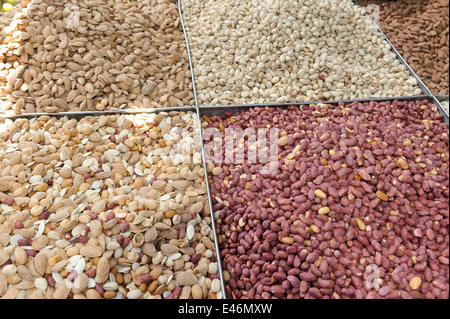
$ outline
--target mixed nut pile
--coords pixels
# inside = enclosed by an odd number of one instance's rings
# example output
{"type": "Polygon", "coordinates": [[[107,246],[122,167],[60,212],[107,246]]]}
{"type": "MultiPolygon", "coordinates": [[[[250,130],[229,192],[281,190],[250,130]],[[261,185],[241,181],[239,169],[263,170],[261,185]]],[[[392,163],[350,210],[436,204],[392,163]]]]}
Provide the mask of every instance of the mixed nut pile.
{"type": "Polygon", "coordinates": [[[429,89],[435,94],[449,94],[449,0],[423,0],[419,1],[411,0],[397,0],[393,1],[373,0],[360,0],[359,3],[364,7],[376,5],[378,7],[376,10],[379,15],[379,23],[380,27],[396,48],[429,89]]]}
{"type": "Polygon", "coordinates": [[[221,298],[221,290],[208,202],[203,165],[196,146],[199,142],[197,115],[191,112],[172,112],[166,113],[127,116],[117,115],[73,119],[44,116],[37,118],[8,121],[1,124],[0,145],[0,298],[48,298],[52,299],[107,298],[221,298]]]}
{"type": "Polygon", "coordinates": [[[0,111],[8,113],[58,112],[69,111],[115,110],[125,108],[181,107],[195,104],[185,39],[181,25],[177,0],[112,1],[85,0],[78,1],[32,0],[23,8],[20,4],[0,18],[0,111]]]}
{"type": "Polygon", "coordinates": [[[216,105],[341,100],[414,95],[421,92],[416,83],[396,57],[389,45],[362,10],[351,1],[305,0],[300,5],[295,1],[276,0],[270,1],[244,0],[206,1],[182,0],[182,6],[190,48],[197,91],[200,105],[216,105]]]}
{"type": "MultiPolygon", "coordinates": [[[[265,163],[233,160],[208,163],[209,179],[226,282],[226,295],[234,298],[449,298],[449,236],[448,232],[449,196],[449,140],[448,129],[434,105],[427,102],[371,102],[363,103],[304,105],[300,108],[251,108],[234,114],[227,112],[220,116],[204,117],[203,129],[214,128],[222,132],[251,128],[279,129],[278,158],[274,172],[261,173],[265,163]]],[[[223,142],[222,153],[238,153],[240,148],[253,150],[266,146],[243,135],[235,135],[235,147],[223,142]]],[[[211,140],[205,135],[205,146],[228,137],[224,134],[211,140]]],[[[211,147],[209,156],[218,150],[211,147]]]]}

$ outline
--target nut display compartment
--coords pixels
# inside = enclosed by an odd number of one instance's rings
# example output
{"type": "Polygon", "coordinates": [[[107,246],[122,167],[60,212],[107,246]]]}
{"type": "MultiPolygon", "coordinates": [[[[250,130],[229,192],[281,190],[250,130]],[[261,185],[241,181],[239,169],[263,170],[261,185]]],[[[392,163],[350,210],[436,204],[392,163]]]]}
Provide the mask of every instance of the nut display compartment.
{"type": "MultiPolygon", "coordinates": [[[[181,1],[193,67],[199,106],[222,105],[304,102],[317,103],[323,100],[353,100],[365,98],[377,98],[381,97],[400,98],[404,96],[429,95],[431,94],[405,63],[370,18],[364,15],[360,7],[351,1],[344,2],[337,12],[349,16],[355,16],[356,21],[361,21],[355,27],[367,27],[377,42],[371,48],[379,48],[383,50],[372,65],[375,69],[365,69],[363,78],[357,79],[360,66],[355,66],[352,70],[357,73],[348,76],[349,83],[340,83],[340,78],[333,79],[338,74],[342,74],[342,69],[351,60],[339,61],[340,65],[331,66],[329,59],[334,58],[335,47],[324,56],[322,62],[314,61],[306,62],[310,53],[303,42],[298,47],[292,44],[296,49],[288,54],[292,62],[291,68],[285,71],[290,79],[297,79],[298,83],[281,81],[285,76],[275,69],[271,71],[270,67],[280,63],[247,62],[246,57],[234,62],[233,58],[237,53],[232,50],[238,50],[237,42],[245,42],[245,47],[257,42],[265,31],[254,32],[255,39],[251,39],[253,32],[243,33],[236,36],[228,35],[221,37],[218,33],[236,18],[225,15],[232,10],[241,13],[236,24],[245,26],[249,18],[257,14],[258,10],[240,8],[238,4],[231,0],[219,8],[211,8],[214,2],[202,3],[200,10],[196,5],[201,6],[195,1],[181,1]],[[356,82],[361,84],[360,90],[366,90],[371,82],[381,85],[376,92],[352,95],[346,93],[356,82]],[[377,63],[383,64],[383,71],[390,73],[383,79],[377,79],[378,73],[374,71],[379,67],[377,63]],[[403,84],[407,86],[413,82],[417,83],[417,89],[407,92],[400,88],[403,84]],[[313,79],[311,71],[317,64],[322,66],[313,79]],[[397,92],[379,94],[388,87],[391,89],[396,88],[397,92]],[[223,75],[230,67],[236,69],[232,75],[223,75]],[[234,53],[227,55],[226,50],[219,49],[224,45],[234,53]],[[328,87],[332,78],[334,83],[339,83],[338,87],[328,87]],[[384,64],[383,59],[388,57],[393,65],[384,64]],[[226,16],[208,16],[210,10],[212,15],[220,12],[226,16]],[[302,66],[309,70],[305,75],[302,66]],[[307,95],[302,89],[311,91],[307,95]],[[215,28],[219,22],[222,28],[215,28]],[[262,73],[256,76],[252,71],[262,73]],[[205,28],[202,32],[195,28],[205,28]],[[331,94],[323,97],[322,93],[331,94]],[[300,61],[307,63],[297,65],[300,61]],[[317,92],[312,94],[313,87],[317,92]],[[230,83],[230,87],[226,87],[226,83],[230,83]],[[386,81],[392,81],[388,86],[386,81]],[[228,38],[227,42],[221,38],[228,38]]],[[[272,56],[280,57],[285,62],[287,46],[274,43],[268,43],[278,49],[272,53],[266,50],[260,55],[251,55],[250,59],[262,59],[266,57],[269,62],[272,56]]],[[[297,4],[289,1],[279,5],[277,20],[279,25],[288,22],[286,5],[292,10],[300,8],[297,4]]],[[[318,4],[311,4],[311,10],[306,3],[301,10],[310,10],[306,14],[312,15],[318,12],[318,4]]],[[[302,40],[320,41],[316,37],[303,35],[302,40]]],[[[368,58],[371,54],[367,53],[362,59],[368,58]]],[[[256,19],[264,26],[260,17],[256,19]]],[[[296,42],[292,38],[289,43],[296,42]]],[[[295,38],[295,31],[291,36],[295,38]]],[[[355,42],[357,36],[353,35],[355,42]]]]}
{"type": "Polygon", "coordinates": [[[112,1],[99,2],[89,6],[62,2],[43,3],[31,1],[23,6],[19,5],[0,16],[0,27],[2,31],[0,60],[1,64],[0,81],[0,113],[55,113],[69,111],[81,111],[116,110],[124,108],[177,107],[196,105],[189,62],[189,58],[176,0],[169,1],[140,3],[139,11],[135,10],[137,1],[129,1],[119,4],[112,1]]]}
{"type": "Polygon", "coordinates": [[[211,219],[202,156],[197,114],[195,108],[169,111],[151,109],[148,113],[95,115],[78,113],[72,116],[51,114],[1,120],[0,145],[1,163],[0,246],[1,280],[7,280],[0,291],[3,298],[29,297],[42,298],[156,298],[219,298],[223,295],[219,268],[215,259],[215,233],[210,229],[211,219]],[[37,285],[23,290],[13,278],[20,280],[23,276],[37,285]],[[29,264],[33,264],[37,272],[28,273],[29,264]]]}
{"type": "Polygon", "coordinates": [[[444,231],[448,225],[448,117],[441,115],[433,97],[416,100],[348,102],[272,107],[200,108],[203,130],[214,128],[222,133],[211,138],[209,130],[205,135],[205,151],[211,151],[222,142],[227,147],[225,129],[234,130],[231,137],[237,144],[228,150],[238,155],[241,147],[249,153],[255,142],[247,131],[247,144],[241,140],[238,130],[266,128],[274,129],[279,125],[277,172],[259,173],[260,163],[248,160],[229,162],[207,163],[213,209],[217,219],[218,237],[228,298],[444,298],[448,292],[448,232],[444,231]],[[425,257],[422,245],[443,251],[424,263],[425,267],[414,265],[425,257]],[[440,287],[438,297],[431,292],[429,266],[436,270],[434,282],[440,287]],[[370,285],[370,275],[375,270],[384,274],[370,285]],[[417,207],[429,204],[435,206],[429,215],[417,207]],[[431,235],[433,224],[442,231],[440,239],[431,235]],[[398,243],[389,249],[389,241],[398,243]],[[406,283],[399,280],[406,275],[406,283]],[[428,144],[428,138],[433,138],[433,143],[428,144]]]}
{"type": "MultiPolygon", "coordinates": [[[[259,2],[252,0],[172,0],[152,2],[156,13],[143,16],[133,3],[121,4],[130,33],[122,26],[115,36],[131,36],[117,54],[112,46],[96,39],[87,51],[52,55],[47,49],[55,47],[53,16],[63,4],[31,3],[28,14],[18,14],[18,23],[1,18],[0,93],[0,299],[25,298],[185,299],[268,298],[448,298],[449,118],[448,95],[433,94],[375,22],[363,10],[357,0],[320,0],[259,2]],[[176,29],[177,39],[169,45],[162,44],[171,34],[142,36],[142,30],[133,23],[176,29]],[[136,69],[152,73],[172,72],[173,78],[137,84],[136,69]],[[45,34],[47,39],[35,47],[22,23],[37,17],[42,20],[42,28],[29,28],[38,41],[45,34]],[[118,96],[92,101],[105,81],[118,96]],[[156,63],[145,61],[156,50],[174,63],[156,63]],[[30,58],[32,67],[26,69],[15,56],[26,51],[23,62],[30,58]],[[113,56],[121,61],[113,67],[107,63],[104,71],[98,68],[113,56]],[[36,94],[31,97],[25,93],[27,79],[36,94]],[[77,105],[73,110],[62,101],[66,97],[77,105]],[[290,66],[281,73],[276,69],[284,64],[290,66]],[[77,65],[93,61],[89,69],[77,65]],[[40,10],[49,11],[43,19],[40,10]],[[124,50],[129,43],[134,50],[124,50]]],[[[110,35],[113,25],[98,16],[107,4],[82,9],[81,32],[85,31],[85,16],[93,14],[92,27],[110,35]]],[[[74,40],[69,45],[77,47],[83,44],[74,40]]]]}

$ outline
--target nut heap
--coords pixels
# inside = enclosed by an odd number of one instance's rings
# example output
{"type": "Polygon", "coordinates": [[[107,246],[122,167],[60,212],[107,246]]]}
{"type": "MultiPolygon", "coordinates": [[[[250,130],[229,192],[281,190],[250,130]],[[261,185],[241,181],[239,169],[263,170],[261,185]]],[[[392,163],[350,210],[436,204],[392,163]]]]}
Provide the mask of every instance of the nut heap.
{"type": "Polygon", "coordinates": [[[24,8],[19,5],[0,18],[0,95],[0,112],[12,113],[112,110],[127,108],[177,107],[195,105],[187,52],[176,0],[145,0],[107,1],[89,0],[76,1],[32,0],[24,8]]]}
{"type": "Polygon", "coordinates": [[[382,1],[378,0],[364,0],[359,2],[364,6],[373,5],[377,5],[379,13],[380,27],[399,52],[405,59],[412,68],[434,94],[449,94],[449,0],[423,0],[419,1],[411,0],[382,1]]]}
{"type": "MultiPolygon", "coordinates": [[[[304,105],[302,110],[298,108],[255,108],[235,114],[226,113],[222,116],[204,117],[203,127],[222,129],[229,128],[279,128],[277,171],[271,174],[260,174],[262,163],[248,164],[224,163],[208,164],[214,212],[217,217],[218,239],[223,262],[227,297],[237,298],[449,298],[449,173],[449,143],[448,130],[435,106],[426,102],[370,102],[364,103],[304,105]]],[[[237,138],[235,142],[249,150],[255,145],[237,138]]],[[[205,135],[205,147],[210,143],[205,135]]]]}
{"type": "Polygon", "coordinates": [[[221,298],[221,289],[206,191],[205,176],[202,163],[194,149],[199,140],[197,117],[192,111],[130,116],[118,115],[73,119],[44,116],[38,118],[9,121],[1,124],[0,147],[0,298],[94,299],[99,298],[141,299],[158,298],[221,298]]]}
{"type": "Polygon", "coordinates": [[[6,12],[12,11],[10,10],[14,8],[13,7],[23,2],[27,2],[31,0],[1,0],[0,3],[0,15],[2,15],[6,12]]]}
{"type": "Polygon", "coordinates": [[[359,99],[378,97],[415,95],[421,92],[416,83],[393,53],[389,45],[361,8],[357,7],[352,1],[306,0],[299,5],[296,1],[277,0],[269,1],[247,0],[204,1],[192,0],[182,0],[183,13],[190,45],[199,105],[217,105],[359,99]]]}

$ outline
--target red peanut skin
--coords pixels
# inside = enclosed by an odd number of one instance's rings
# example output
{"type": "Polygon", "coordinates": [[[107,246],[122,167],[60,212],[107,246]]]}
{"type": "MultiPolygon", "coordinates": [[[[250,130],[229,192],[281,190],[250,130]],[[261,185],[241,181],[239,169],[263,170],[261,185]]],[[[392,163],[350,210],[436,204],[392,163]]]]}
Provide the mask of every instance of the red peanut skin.
{"type": "Polygon", "coordinates": [[[234,114],[230,112],[208,119],[208,127],[276,127],[289,137],[287,145],[278,147],[280,155],[277,172],[273,174],[259,174],[262,163],[221,163],[224,173],[210,177],[211,192],[227,204],[222,204],[213,199],[213,209],[220,214],[217,222],[222,261],[230,276],[225,293],[232,298],[390,298],[446,298],[449,290],[448,265],[449,151],[448,132],[434,106],[425,101],[409,102],[396,101],[372,102],[333,105],[325,109],[318,105],[304,105],[302,110],[294,108],[254,108],[234,114]],[[383,285],[369,285],[370,274],[365,267],[375,265],[383,285]],[[418,290],[412,290],[408,282],[415,277],[420,277],[422,282],[418,290]],[[288,163],[287,156],[298,144],[300,149],[294,156],[294,162],[288,163]],[[330,207],[328,215],[317,215],[320,207],[330,207]],[[362,230],[356,222],[356,216],[365,222],[366,229],[362,230]],[[387,201],[377,198],[377,190],[387,195],[387,201]],[[327,196],[321,199],[314,194],[318,188],[327,196]],[[406,162],[407,167],[401,167],[399,158],[406,162]],[[282,242],[288,236],[292,241],[282,242]]]}

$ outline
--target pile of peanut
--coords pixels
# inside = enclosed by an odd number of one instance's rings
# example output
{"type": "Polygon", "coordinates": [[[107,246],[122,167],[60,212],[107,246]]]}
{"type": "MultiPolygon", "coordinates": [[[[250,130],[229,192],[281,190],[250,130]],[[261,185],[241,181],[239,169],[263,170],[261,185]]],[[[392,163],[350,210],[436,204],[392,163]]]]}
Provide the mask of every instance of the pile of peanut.
{"type": "Polygon", "coordinates": [[[108,1],[90,0],[74,1],[32,0],[23,8],[20,4],[0,18],[0,113],[18,113],[115,110],[125,108],[181,107],[195,104],[186,46],[176,0],[108,1]]]}
{"type": "Polygon", "coordinates": [[[208,166],[210,188],[212,193],[214,213],[217,219],[218,237],[226,284],[226,293],[229,298],[289,298],[359,299],[364,298],[448,298],[449,294],[449,139],[448,130],[435,106],[426,101],[410,102],[372,102],[363,103],[304,105],[300,108],[253,108],[235,113],[227,112],[220,116],[204,117],[203,130],[214,128],[223,133],[211,139],[204,134],[208,162],[215,152],[239,154],[239,149],[254,150],[261,146],[261,140],[251,141],[250,136],[235,134],[231,137],[236,144],[227,144],[227,130],[255,128],[278,130],[278,147],[278,161],[274,172],[262,173],[263,162],[237,159],[209,162],[208,166]]]}
{"type": "Polygon", "coordinates": [[[369,5],[377,5],[380,19],[379,26],[400,53],[429,89],[435,94],[449,94],[449,0],[398,0],[392,1],[370,0],[363,0],[358,2],[365,7],[369,5]]]}
{"type": "Polygon", "coordinates": [[[73,119],[42,116],[37,118],[2,121],[0,127],[0,299],[86,299],[221,298],[221,289],[205,181],[205,175],[199,150],[198,117],[190,111],[127,116],[117,115],[73,119]]]}

